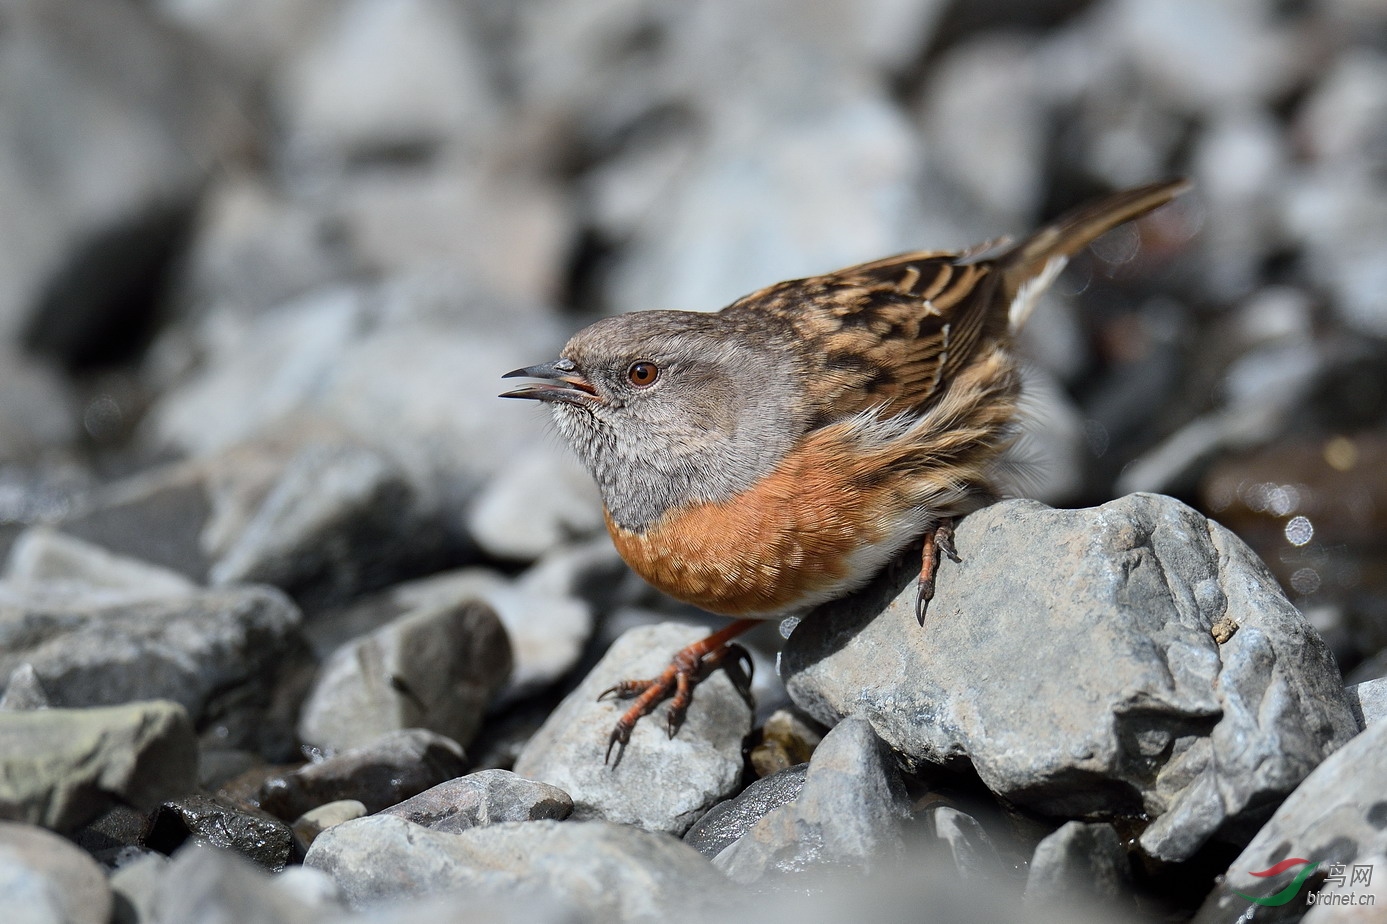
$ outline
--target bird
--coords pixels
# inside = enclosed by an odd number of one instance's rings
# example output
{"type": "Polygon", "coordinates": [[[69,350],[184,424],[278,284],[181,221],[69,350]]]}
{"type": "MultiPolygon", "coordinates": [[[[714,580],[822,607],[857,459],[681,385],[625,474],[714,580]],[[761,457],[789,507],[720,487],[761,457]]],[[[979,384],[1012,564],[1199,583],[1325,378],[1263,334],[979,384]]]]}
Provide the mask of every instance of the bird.
{"type": "Polygon", "coordinates": [[[618,719],[607,742],[606,760],[623,752],[637,722],[669,698],[667,732],[672,738],[682,722],[696,682],[738,649],[731,641],[760,621],[799,615],[862,586],[912,544],[922,544],[915,613],[923,627],[942,557],[959,562],[952,535],[957,519],[1000,498],[1007,450],[1016,440],[1021,377],[1014,336],[1070,257],[1112,228],[1157,209],[1189,187],[1179,178],[1114,192],[1067,213],[1015,244],[1004,237],[960,251],[916,251],[768,286],[713,312],[647,310],[602,319],[572,335],[557,359],[504,374],[536,380],[500,395],[549,404],[556,428],[596,480],[613,545],[634,571],[663,593],[735,622],[678,652],[659,677],[621,682],[602,694],[635,701],[618,719]]]}

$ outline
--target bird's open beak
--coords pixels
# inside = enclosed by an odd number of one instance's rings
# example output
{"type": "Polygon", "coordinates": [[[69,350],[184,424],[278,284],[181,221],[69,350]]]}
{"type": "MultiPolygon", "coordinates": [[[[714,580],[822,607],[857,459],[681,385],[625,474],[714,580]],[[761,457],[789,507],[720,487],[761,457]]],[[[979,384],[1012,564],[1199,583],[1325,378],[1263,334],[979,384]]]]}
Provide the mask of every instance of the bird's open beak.
{"type": "Polygon", "coordinates": [[[576,365],[569,359],[560,359],[551,362],[515,370],[505,374],[502,378],[523,377],[547,380],[542,382],[529,383],[500,395],[500,397],[533,399],[542,401],[581,404],[596,402],[601,400],[592,384],[578,371],[576,365]]]}

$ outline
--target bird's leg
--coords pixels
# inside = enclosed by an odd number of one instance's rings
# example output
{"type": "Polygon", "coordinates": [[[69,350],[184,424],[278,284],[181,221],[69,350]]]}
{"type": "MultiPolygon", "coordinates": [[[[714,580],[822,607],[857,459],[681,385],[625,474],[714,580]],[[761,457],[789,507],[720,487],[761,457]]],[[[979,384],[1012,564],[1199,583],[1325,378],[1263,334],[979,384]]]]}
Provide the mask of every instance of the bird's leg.
{"type": "MultiPolygon", "coordinates": [[[[623,751],[638,720],[651,713],[661,701],[672,696],[668,726],[670,737],[676,732],[691,701],[693,687],[711,670],[722,664],[732,650],[726,643],[756,625],[757,620],[739,620],[720,630],[682,649],[674,655],[669,666],[657,677],[650,680],[622,681],[599,694],[599,700],[611,695],[621,699],[635,697],[635,701],[617,722],[610,736],[605,762],[610,762],[613,748],[619,746],[623,751]]],[[[739,660],[746,652],[734,645],[741,654],[739,660]]],[[[622,755],[618,750],[617,763],[622,755]]]]}
{"type": "Polygon", "coordinates": [[[943,518],[925,533],[922,554],[921,568],[917,585],[916,613],[919,624],[923,626],[927,609],[934,596],[936,577],[941,553],[955,563],[961,562],[955,548],[953,539],[955,522],[953,518],[943,518]]]}

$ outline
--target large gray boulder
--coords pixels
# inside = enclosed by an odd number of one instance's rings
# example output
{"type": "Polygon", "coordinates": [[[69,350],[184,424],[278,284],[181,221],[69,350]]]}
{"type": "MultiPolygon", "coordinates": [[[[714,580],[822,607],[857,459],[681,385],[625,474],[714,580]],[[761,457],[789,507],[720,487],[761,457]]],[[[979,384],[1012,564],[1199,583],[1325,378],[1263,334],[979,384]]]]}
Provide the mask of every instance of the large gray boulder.
{"type": "Polygon", "coordinates": [[[799,625],[783,653],[782,673],[795,703],[828,724],[852,714],[865,716],[884,739],[912,761],[972,765],[990,790],[1012,802],[1058,818],[1140,811],[1154,818],[1139,841],[1146,852],[1163,860],[1185,861],[1212,837],[1246,838],[1280,799],[1357,730],[1335,663],[1321,639],[1280,591],[1262,563],[1233,534],[1171,498],[1138,494],[1085,510],[1054,510],[1032,501],[1002,502],[963,519],[956,534],[961,563],[942,562],[937,595],[922,628],[916,621],[913,561],[849,600],[826,605],[799,625]]]}

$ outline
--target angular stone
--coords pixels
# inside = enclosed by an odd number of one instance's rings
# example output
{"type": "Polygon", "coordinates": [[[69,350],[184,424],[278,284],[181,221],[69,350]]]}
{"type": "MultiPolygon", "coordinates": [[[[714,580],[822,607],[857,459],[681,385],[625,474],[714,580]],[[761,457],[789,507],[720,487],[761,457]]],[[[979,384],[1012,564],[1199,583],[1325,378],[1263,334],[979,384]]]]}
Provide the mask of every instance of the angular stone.
{"type": "Polygon", "coordinates": [[[1069,821],[1043,839],[1037,846],[1031,861],[1026,884],[1026,902],[1061,906],[1082,897],[1109,900],[1117,898],[1131,883],[1131,865],[1116,829],[1110,824],[1069,821]]]}
{"type": "Polygon", "coordinates": [[[291,826],[298,844],[305,850],[326,828],[367,815],[366,807],[359,800],[345,799],[324,804],[312,809],[295,819],[291,826]]]}
{"type": "Polygon", "coordinates": [[[790,709],[778,709],[767,717],[761,728],[761,742],[753,748],[749,756],[750,762],[758,777],[764,778],[800,764],[806,763],[811,759],[813,751],[822,740],[823,734],[815,723],[790,709]]]}
{"type": "Polygon", "coordinates": [[[1002,866],[996,847],[984,827],[975,817],[948,805],[936,805],[923,812],[919,820],[923,829],[934,840],[932,845],[944,850],[951,859],[961,881],[983,887],[1002,873],[1002,866]]]}
{"type": "Polygon", "coordinates": [[[573,810],[572,798],[556,787],[526,779],[506,770],[494,769],[470,774],[438,785],[398,804],[382,810],[380,814],[397,816],[435,831],[454,833],[476,827],[506,822],[532,821],[541,819],[564,820],[573,810]]]}
{"type": "Polygon", "coordinates": [[[0,818],[29,822],[60,831],[72,830],[119,802],[150,809],[165,799],[182,795],[196,786],[197,744],[186,711],[177,703],[156,701],[89,709],[50,709],[28,712],[0,712],[0,818]]]}
{"type": "Polygon", "coordinates": [[[854,598],[828,605],[799,624],[781,659],[787,688],[797,704],[823,722],[854,712],[864,715],[891,745],[913,760],[948,764],[968,759],[992,791],[1015,803],[1058,817],[1142,810],[1156,818],[1140,841],[1148,853],[1169,860],[1188,858],[1213,835],[1234,839],[1356,730],[1335,666],[1323,643],[1241,541],[1175,500],[1134,494],[1090,510],[1053,510],[1026,500],[1002,502],[963,519],[956,534],[961,563],[942,562],[936,598],[922,627],[917,624],[910,561],[854,598]],[[1211,635],[1215,624],[1227,620],[1237,629],[1222,646],[1211,635]]]}
{"type": "Polygon", "coordinates": [[[797,799],[803,787],[808,764],[802,763],[754,781],[737,797],[718,803],[702,816],[683,836],[683,841],[711,859],[742,836],[771,811],[797,799]]]}
{"type": "Polygon", "coordinates": [[[194,595],[108,603],[99,595],[90,603],[86,594],[53,594],[47,589],[7,596],[7,585],[0,584],[0,674],[10,674],[20,663],[30,663],[54,707],[84,707],[163,698],[180,702],[199,729],[225,728],[222,744],[258,747],[283,737],[285,730],[266,721],[264,713],[275,692],[283,666],[299,649],[300,612],[283,594],[269,587],[242,587],[198,592],[194,595]]]}
{"type": "Polygon", "coordinates": [[[0,821],[0,914],[8,921],[30,922],[51,921],[67,924],[109,924],[114,897],[103,872],[87,853],[60,836],[35,826],[0,821]]]}
{"type": "Polygon", "coordinates": [[[292,857],[294,848],[293,833],[287,824],[264,813],[235,805],[224,799],[198,794],[193,794],[161,805],[153,817],[144,839],[146,846],[171,855],[189,841],[233,852],[270,871],[283,870],[292,857]]]}
{"type": "MultiPolygon", "coordinates": [[[[1316,863],[1328,875],[1330,865],[1343,864],[1349,876],[1353,866],[1387,854],[1387,762],[1382,759],[1387,746],[1387,722],[1373,724],[1325,760],[1284,801],[1215,885],[1194,919],[1199,924],[1246,920],[1250,901],[1241,895],[1269,897],[1286,888],[1303,867],[1289,868],[1274,877],[1252,876],[1288,859],[1303,858],[1316,863]]],[[[1258,920],[1295,921],[1307,902],[1301,897],[1278,908],[1258,909],[1258,920]]],[[[1324,884],[1320,894],[1355,890],[1349,878],[1339,885],[1324,884]]],[[[1369,885],[1380,886],[1381,867],[1376,868],[1369,885]]]]}
{"type": "Polygon", "coordinates": [[[157,877],[150,903],[156,911],[158,924],[205,924],[209,922],[256,922],[260,924],[316,924],[333,918],[279,886],[269,874],[233,853],[201,844],[193,844],[181,849],[157,877]]]}
{"type": "Polygon", "coordinates": [[[439,783],[462,775],[466,769],[464,752],[456,742],[427,730],[408,729],[389,733],[366,745],[345,751],[265,782],[261,791],[261,804],[268,811],[282,819],[291,820],[318,806],[345,799],[354,799],[363,803],[368,812],[376,812],[426,790],[439,783]]]}
{"type": "Polygon", "coordinates": [[[515,765],[516,774],[555,785],[574,799],[574,819],[598,818],[637,825],[650,830],[681,834],[710,806],[736,789],[742,771],[741,743],[750,729],[752,710],[724,671],[715,671],[697,686],[684,723],[672,739],[666,733],[662,707],[638,722],[628,744],[612,766],[603,762],[613,724],[630,703],[597,700],[601,692],[622,680],[658,676],[677,650],[705,636],[703,629],[670,623],[630,630],[619,638],[577,688],[569,694],[524,748],[515,765]]]}
{"type": "Polygon", "coordinates": [[[602,506],[593,480],[573,455],[554,448],[543,449],[537,447],[512,465],[500,471],[479,493],[468,522],[469,531],[483,549],[494,556],[507,559],[534,560],[561,543],[591,536],[603,530],[602,506]]]}
{"type": "Polygon", "coordinates": [[[99,545],[81,540],[46,527],[32,527],[18,537],[12,546],[0,579],[19,586],[58,582],[64,582],[146,598],[191,596],[200,589],[195,583],[178,572],[114,553],[99,545]]]}
{"type": "MultiPolygon", "coordinates": [[[[1387,719],[1387,678],[1378,678],[1346,687],[1345,693],[1361,729],[1387,719]]],[[[0,701],[0,709],[5,704],[0,701]]]]}
{"type": "Polygon", "coordinates": [[[51,703],[36,672],[31,664],[24,662],[15,667],[11,672],[0,700],[0,711],[30,711],[49,707],[51,703]]]}
{"type": "Polygon", "coordinates": [[[361,746],[386,733],[406,728],[427,728],[467,745],[480,726],[488,704],[510,675],[512,659],[508,637],[496,613],[485,602],[470,600],[418,609],[337,650],[323,666],[302,711],[298,732],[303,742],[329,751],[361,746]]]}
{"type": "Polygon", "coordinates": [[[447,891],[494,897],[546,895],[594,920],[624,921],[654,919],[674,908],[694,915],[725,882],[700,854],[671,837],[609,822],[541,821],[496,824],[455,833],[432,832],[399,818],[384,815],[348,822],[323,832],[309,851],[304,864],[324,870],[335,878],[347,903],[356,906],[447,891]]]}
{"type": "Polygon", "coordinates": [[[802,789],[794,800],[769,812],[745,834],[717,855],[713,863],[736,882],[749,883],[769,875],[791,874],[822,866],[844,866],[873,870],[904,849],[903,826],[909,815],[909,803],[892,753],[864,718],[852,717],[841,722],[827,734],[808,765],[802,789]]]}

